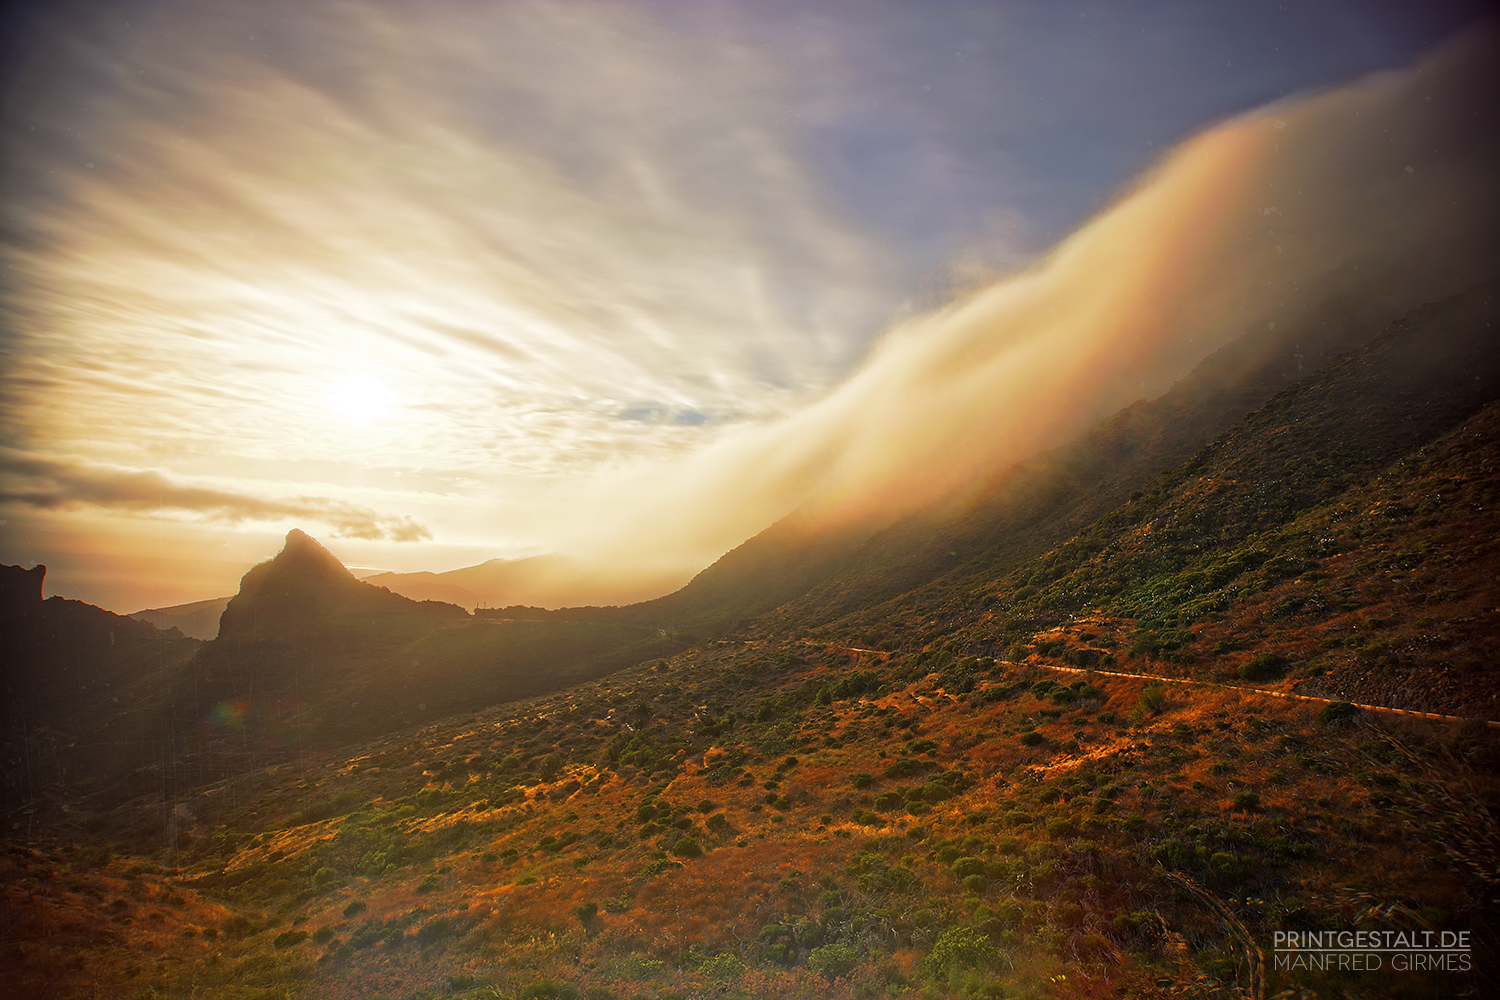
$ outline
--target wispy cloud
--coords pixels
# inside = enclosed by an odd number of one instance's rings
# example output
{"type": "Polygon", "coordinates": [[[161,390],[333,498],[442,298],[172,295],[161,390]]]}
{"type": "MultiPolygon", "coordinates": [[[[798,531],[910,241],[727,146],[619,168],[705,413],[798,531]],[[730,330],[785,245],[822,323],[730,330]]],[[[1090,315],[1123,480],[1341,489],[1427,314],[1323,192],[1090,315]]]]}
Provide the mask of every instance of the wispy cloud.
{"type": "Polygon", "coordinates": [[[128,469],[26,454],[10,449],[0,449],[0,502],[50,511],[82,506],[138,512],[184,511],[222,521],[305,519],[327,525],[340,537],[407,542],[431,539],[431,531],[409,517],[384,515],[341,501],[320,497],[274,499],[184,483],[158,470],[128,469]]]}
{"type": "Polygon", "coordinates": [[[774,67],[755,52],[679,38],[664,23],[630,7],[520,4],[448,8],[444,19],[399,6],[295,8],[296,43],[278,37],[268,59],[252,36],[291,30],[291,5],[249,11],[222,7],[158,26],[139,48],[90,68],[116,77],[104,100],[110,120],[80,132],[22,132],[22,173],[47,195],[24,199],[35,238],[11,249],[29,330],[7,390],[27,431],[76,444],[97,437],[100,417],[140,448],[179,454],[228,448],[317,459],[349,450],[350,439],[326,411],[329,392],[352,369],[386,381],[402,405],[381,435],[357,435],[354,446],[415,467],[437,453],[504,474],[575,470],[601,451],[623,456],[685,443],[623,429],[613,415],[642,398],[680,409],[762,419],[787,412],[839,378],[893,303],[883,280],[890,267],[877,241],[828,210],[790,148],[774,67]],[[143,389],[157,404],[136,406],[143,389]]]}

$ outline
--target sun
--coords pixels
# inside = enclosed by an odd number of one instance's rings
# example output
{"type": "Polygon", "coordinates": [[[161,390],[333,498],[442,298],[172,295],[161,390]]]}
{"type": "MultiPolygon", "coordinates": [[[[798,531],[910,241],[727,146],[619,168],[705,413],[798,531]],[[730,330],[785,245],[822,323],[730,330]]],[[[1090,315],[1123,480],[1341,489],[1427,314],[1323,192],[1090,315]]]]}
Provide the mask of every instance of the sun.
{"type": "Polygon", "coordinates": [[[366,423],[381,417],[390,411],[394,401],[394,394],[381,380],[369,374],[356,373],[342,376],[333,385],[330,396],[330,402],[334,410],[353,422],[366,423]]]}

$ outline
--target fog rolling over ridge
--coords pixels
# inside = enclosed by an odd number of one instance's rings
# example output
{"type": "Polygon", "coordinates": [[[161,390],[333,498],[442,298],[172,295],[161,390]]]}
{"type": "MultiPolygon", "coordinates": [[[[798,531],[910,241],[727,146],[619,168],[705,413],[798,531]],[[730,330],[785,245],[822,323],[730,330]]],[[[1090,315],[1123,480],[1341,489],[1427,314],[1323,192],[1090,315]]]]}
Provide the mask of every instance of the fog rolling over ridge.
{"type": "Polygon", "coordinates": [[[1324,322],[1372,333],[1397,315],[1497,273],[1496,27],[1460,33],[1407,68],[1343,82],[1367,67],[1402,65],[1433,32],[1404,16],[1388,24],[1361,8],[1142,7],[1143,21],[1090,5],[1091,35],[1053,5],[874,5],[866,12],[759,5],[516,3],[126,3],[51,7],[13,80],[1,122],[8,220],[0,228],[0,562],[46,563],[52,592],[119,609],[173,610],[224,595],[295,526],[324,539],[344,564],[432,578],[466,603],[611,604],[661,596],[793,511],[810,530],[876,527],[924,505],[951,499],[1139,399],[1155,398],[1218,348],[1251,332],[1278,337],[1324,322]],[[478,592],[452,568],[486,569],[478,592]],[[1281,102],[1218,121],[1284,91],[1281,102]]]}
{"type": "Polygon", "coordinates": [[[670,585],[793,509],[816,524],[881,524],[918,506],[960,492],[981,476],[1063,440],[1130,402],[1158,395],[1207,355],[1248,331],[1297,329],[1321,306],[1334,304],[1343,320],[1375,330],[1408,309],[1467,287],[1497,271],[1497,72],[1500,56],[1493,31],[1463,37],[1406,71],[1381,74],[1330,92],[1286,101],[1225,122],[1168,153],[1154,170],[1036,265],[944,309],[902,324],[877,346],[865,365],[818,404],[786,420],[738,434],[701,453],[622,475],[580,500],[562,523],[562,546],[670,585]]]}

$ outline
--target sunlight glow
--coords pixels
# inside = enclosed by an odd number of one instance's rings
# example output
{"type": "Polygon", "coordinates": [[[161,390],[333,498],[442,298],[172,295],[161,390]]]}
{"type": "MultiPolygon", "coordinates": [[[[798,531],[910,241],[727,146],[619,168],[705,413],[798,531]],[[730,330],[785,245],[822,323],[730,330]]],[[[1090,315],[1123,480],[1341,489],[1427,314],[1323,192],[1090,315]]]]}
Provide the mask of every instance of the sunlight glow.
{"type": "Polygon", "coordinates": [[[380,379],[366,373],[356,373],[341,376],[331,389],[330,403],[337,412],[353,422],[364,424],[386,416],[394,405],[395,395],[380,379]]]}

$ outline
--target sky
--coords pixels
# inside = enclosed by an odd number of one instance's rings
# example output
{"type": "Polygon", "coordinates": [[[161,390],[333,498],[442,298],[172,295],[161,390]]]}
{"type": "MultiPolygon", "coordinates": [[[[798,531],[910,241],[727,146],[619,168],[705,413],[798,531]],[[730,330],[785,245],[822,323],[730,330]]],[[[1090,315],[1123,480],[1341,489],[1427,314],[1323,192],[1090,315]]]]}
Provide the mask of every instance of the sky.
{"type": "Polygon", "coordinates": [[[1478,5],[1366,3],[556,2],[122,2],[19,5],[5,30],[3,218],[0,222],[0,563],[48,564],[47,591],[127,612],[232,594],[247,566],[273,555],[289,527],[304,527],[351,566],[406,571],[564,551],[619,572],[621,599],[660,594],[794,509],[833,519],[889,517],[1055,442],[1135,399],[1161,393],[1203,356],[1255,323],[1296,322],[1321,274],[1375,281],[1371,321],[1482,273],[1493,150],[1493,34],[1478,5]]]}

